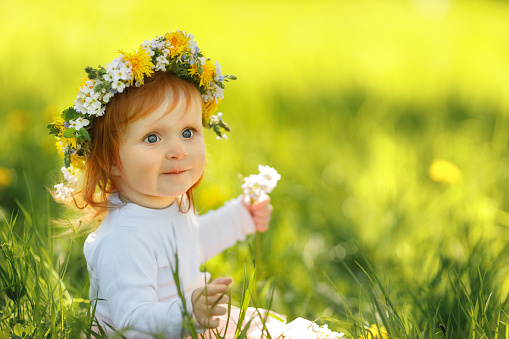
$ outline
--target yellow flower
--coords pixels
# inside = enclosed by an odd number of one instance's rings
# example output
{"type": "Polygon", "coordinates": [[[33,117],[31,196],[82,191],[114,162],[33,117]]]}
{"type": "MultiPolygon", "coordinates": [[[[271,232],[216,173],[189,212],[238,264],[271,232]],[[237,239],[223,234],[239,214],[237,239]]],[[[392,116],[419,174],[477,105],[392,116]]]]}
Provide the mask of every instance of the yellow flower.
{"type": "Polygon", "coordinates": [[[62,149],[63,145],[62,140],[61,142],[61,138],[57,137],[56,138],[57,141],[55,143],[57,150],[58,154],[63,158],[64,157],[64,153],[62,149]]]}
{"type": "Polygon", "coordinates": [[[216,111],[218,106],[221,101],[222,100],[218,100],[217,104],[215,99],[204,104],[203,108],[202,117],[202,118],[204,122],[208,122],[210,118],[211,115],[216,111]]]}
{"type": "MultiPolygon", "coordinates": [[[[88,85],[85,83],[89,80],[88,76],[84,78],[78,86],[77,91],[79,91],[83,86],[88,85]]],[[[87,87],[91,88],[93,87],[89,86],[87,87]]]]}
{"type": "Polygon", "coordinates": [[[367,331],[365,335],[363,335],[358,339],[389,339],[389,336],[387,331],[385,327],[383,326],[378,326],[374,323],[367,331]]]}
{"type": "Polygon", "coordinates": [[[211,60],[207,60],[205,64],[205,65],[202,66],[202,74],[200,75],[198,71],[198,67],[195,65],[191,65],[189,72],[190,75],[198,75],[200,79],[199,87],[205,86],[203,87],[207,90],[210,86],[210,82],[212,82],[214,77],[215,67],[211,60]]]}
{"type": "Polygon", "coordinates": [[[433,181],[448,184],[454,184],[462,180],[462,174],[458,167],[452,163],[448,161],[444,160],[434,160],[430,167],[429,173],[430,177],[433,181]]]}
{"type": "MultiPolygon", "coordinates": [[[[59,131],[58,137],[63,137],[62,136],[66,129],[63,124],[64,124],[64,119],[60,116],[59,116],[55,118],[53,122],[55,126],[59,131]]],[[[58,139],[60,138],[56,138],[58,139]]]]}
{"type": "Polygon", "coordinates": [[[130,53],[126,53],[121,51],[118,52],[124,55],[124,60],[129,61],[132,66],[133,78],[130,82],[131,86],[133,84],[133,80],[138,80],[142,85],[143,83],[144,76],[150,76],[153,71],[151,68],[154,67],[150,57],[144,49],[140,46],[139,50],[136,52],[134,51],[130,53]]]}
{"type": "Polygon", "coordinates": [[[71,155],[71,164],[74,170],[75,171],[71,174],[79,173],[80,170],[84,168],[85,157],[83,156],[78,156],[76,153],[75,155],[71,155]]]}
{"type": "Polygon", "coordinates": [[[190,37],[186,37],[181,31],[174,31],[176,32],[167,33],[165,36],[170,45],[171,45],[170,50],[170,55],[172,58],[181,56],[190,46],[189,41],[190,41],[190,37]]]}
{"type": "Polygon", "coordinates": [[[7,169],[3,167],[0,167],[0,189],[9,186],[12,180],[12,176],[11,172],[7,169]]]}

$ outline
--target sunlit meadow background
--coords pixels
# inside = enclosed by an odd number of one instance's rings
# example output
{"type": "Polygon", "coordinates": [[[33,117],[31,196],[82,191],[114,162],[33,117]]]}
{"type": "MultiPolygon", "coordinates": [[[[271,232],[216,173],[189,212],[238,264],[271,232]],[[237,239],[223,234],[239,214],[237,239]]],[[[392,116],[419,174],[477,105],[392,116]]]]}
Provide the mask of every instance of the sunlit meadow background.
{"type": "Polygon", "coordinates": [[[208,158],[207,175],[196,196],[200,212],[215,208],[241,193],[238,174],[256,173],[258,164],[267,164],[278,169],[283,178],[272,195],[274,213],[270,231],[211,260],[206,267],[213,275],[234,277],[233,303],[238,305],[245,274],[257,266],[256,304],[265,306],[265,296],[272,300],[272,309],[292,319],[327,317],[330,328],[360,337],[362,325],[385,324],[391,337],[508,338],[509,241],[509,201],[505,194],[509,186],[509,2],[502,1],[393,0],[325,1],[34,1],[0,1],[0,210],[3,215],[0,225],[0,265],[4,271],[0,281],[0,333],[21,337],[76,337],[86,324],[88,278],[81,250],[86,234],[78,231],[59,236],[53,220],[70,215],[48,197],[48,189],[59,180],[61,162],[45,126],[72,103],[85,66],[103,65],[117,56],[118,49],[133,50],[143,41],[177,28],[191,32],[206,55],[219,61],[225,74],[236,74],[239,79],[228,84],[221,109],[233,130],[226,142],[207,137],[208,158]]]}

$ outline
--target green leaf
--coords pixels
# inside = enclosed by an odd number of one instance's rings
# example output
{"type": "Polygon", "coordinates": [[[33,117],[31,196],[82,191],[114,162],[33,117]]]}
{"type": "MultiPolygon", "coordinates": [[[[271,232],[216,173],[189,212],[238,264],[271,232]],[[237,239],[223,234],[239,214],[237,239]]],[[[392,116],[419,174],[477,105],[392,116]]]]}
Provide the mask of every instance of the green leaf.
{"type": "Polygon", "coordinates": [[[65,153],[64,158],[64,167],[69,168],[71,164],[71,160],[70,155],[69,153],[65,153]]]}
{"type": "Polygon", "coordinates": [[[89,134],[87,130],[83,127],[79,130],[79,132],[82,138],[86,141],[90,141],[91,139],[89,134]]]}
{"type": "Polygon", "coordinates": [[[247,338],[247,331],[249,330],[251,323],[253,320],[254,319],[250,319],[248,323],[246,325],[242,330],[237,338],[238,339],[242,339],[247,338]]]}
{"type": "Polygon", "coordinates": [[[13,331],[16,336],[22,337],[23,333],[23,326],[19,323],[18,323],[14,326],[13,331]]]}
{"type": "Polygon", "coordinates": [[[66,138],[70,138],[74,137],[74,133],[76,132],[75,128],[69,128],[64,132],[63,136],[66,138]]]}
{"type": "Polygon", "coordinates": [[[80,117],[80,114],[72,107],[70,107],[65,110],[64,109],[63,115],[62,115],[65,120],[68,121],[74,120],[80,117]]]}
{"type": "Polygon", "coordinates": [[[59,129],[55,127],[55,124],[50,124],[46,126],[50,130],[49,133],[51,135],[53,135],[58,136],[60,131],[59,129]]]}
{"type": "Polygon", "coordinates": [[[97,72],[96,70],[91,67],[87,67],[86,66],[85,71],[87,74],[89,79],[92,80],[98,77],[97,72]]]}

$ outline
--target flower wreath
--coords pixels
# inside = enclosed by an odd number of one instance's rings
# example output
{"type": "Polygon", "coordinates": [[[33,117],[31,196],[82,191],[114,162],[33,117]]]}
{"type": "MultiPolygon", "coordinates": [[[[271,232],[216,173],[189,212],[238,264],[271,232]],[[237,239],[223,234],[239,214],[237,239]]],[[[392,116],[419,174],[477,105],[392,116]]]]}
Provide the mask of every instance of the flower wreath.
{"type": "MultiPolygon", "coordinates": [[[[211,129],[217,134],[218,139],[227,137],[222,131],[230,131],[229,127],[222,119],[222,113],[214,114],[223,96],[224,82],[237,79],[234,75],[222,75],[220,66],[217,62],[213,63],[210,58],[205,58],[194,40],[194,36],[181,31],[174,31],[145,42],[139,47],[138,51],[127,53],[119,51],[120,55],[105,67],[101,66],[97,68],[86,67],[87,76],[80,85],[74,106],[63,111],[61,115],[53,123],[48,125],[51,134],[55,135],[57,139],[56,145],[64,163],[62,170],[65,180],[71,184],[76,182],[84,166],[89,153],[91,140],[89,132],[93,125],[94,119],[104,115],[107,105],[116,93],[121,93],[130,86],[142,87],[145,77],[151,77],[154,71],[167,71],[195,85],[200,92],[204,103],[202,115],[202,125],[211,129]]],[[[73,189],[63,184],[54,185],[57,190],[56,197],[66,200],[72,197],[73,189]]]]}

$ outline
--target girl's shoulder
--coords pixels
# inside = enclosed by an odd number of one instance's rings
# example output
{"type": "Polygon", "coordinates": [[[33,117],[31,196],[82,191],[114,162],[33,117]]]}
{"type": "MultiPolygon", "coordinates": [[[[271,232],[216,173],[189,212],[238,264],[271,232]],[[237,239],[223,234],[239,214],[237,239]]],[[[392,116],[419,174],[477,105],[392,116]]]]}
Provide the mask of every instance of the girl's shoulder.
{"type": "Polygon", "coordinates": [[[185,226],[192,223],[191,219],[195,216],[190,213],[180,213],[177,206],[171,206],[165,209],[157,210],[145,208],[134,204],[126,204],[123,206],[109,210],[106,216],[97,230],[89,235],[85,244],[95,243],[95,246],[104,246],[117,245],[122,246],[138,244],[145,244],[159,243],[162,239],[173,238],[176,233],[180,233],[178,229],[186,228],[185,226]]]}
{"type": "Polygon", "coordinates": [[[146,259],[147,263],[151,260],[154,260],[157,255],[157,244],[153,237],[147,232],[142,232],[139,228],[133,227],[127,227],[117,224],[104,223],[94,232],[88,235],[83,248],[83,252],[88,265],[93,269],[99,265],[103,265],[107,263],[115,263],[115,265],[121,262],[128,262],[137,258],[142,257],[146,259]]]}

